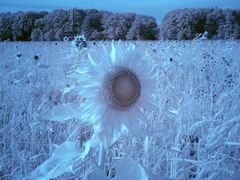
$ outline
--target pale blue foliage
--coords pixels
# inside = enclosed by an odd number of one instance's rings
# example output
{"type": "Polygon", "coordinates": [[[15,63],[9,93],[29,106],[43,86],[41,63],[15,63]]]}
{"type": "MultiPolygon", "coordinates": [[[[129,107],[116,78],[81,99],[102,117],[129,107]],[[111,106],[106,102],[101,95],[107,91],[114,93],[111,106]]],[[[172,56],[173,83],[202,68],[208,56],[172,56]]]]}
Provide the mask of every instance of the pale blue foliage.
{"type": "MultiPolygon", "coordinates": [[[[193,41],[189,42],[136,42],[136,48],[145,49],[153,58],[158,70],[157,76],[158,88],[156,94],[158,107],[152,111],[142,108],[141,111],[145,117],[149,119],[149,123],[140,122],[136,130],[141,132],[129,135],[118,136],[105,155],[105,162],[103,167],[99,166],[99,154],[103,154],[94,140],[92,125],[77,118],[82,111],[82,107],[89,108],[83,105],[87,101],[73,90],[73,86],[79,83],[75,76],[69,77],[68,71],[72,66],[86,63],[87,53],[78,53],[75,47],[67,43],[1,43],[0,66],[1,75],[0,82],[0,119],[1,123],[0,134],[0,179],[48,179],[52,178],[61,179],[83,179],[88,177],[94,179],[111,179],[123,178],[127,180],[140,175],[151,180],[171,178],[176,179],[231,179],[238,178],[240,165],[240,108],[239,101],[240,83],[239,42],[233,41],[193,41]],[[40,57],[38,61],[33,58],[37,53],[40,57]],[[21,59],[16,56],[20,51],[22,55],[21,59]],[[95,143],[95,147],[90,146],[95,143]]],[[[99,51],[99,44],[94,45],[89,42],[89,48],[95,47],[99,51]]],[[[88,68],[80,68],[79,73],[85,73],[88,68]]],[[[101,43],[111,47],[111,43],[103,42],[101,43]]],[[[148,108],[152,109],[152,104],[147,104],[148,108]]]]}
{"type": "Polygon", "coordinates": [[[75,104],[67,103],[65,104],[59,105],[52,107],[54,108],[48,109],[41,114],[41,117],[48,120],[55,121],[63,122],[70,119],[75,118],[79,118],[81,110],[81,108],[79,104],[75,104]]]}
{"type": "MultiPolygon", "coordinates": [[[[143,180],[147,180],[148,178],[148,177],[144,169],[136,162],[129,158],[119,158],[114,165],[115,169],[115,174],[116,174],[114,178],[111,179],[115,180],[127,180],[134,179],[143,180]]],[[[105,176],[104,170],[98,168],[90,174],[89,177],[90,180],[105,180],[109,179],[105,176]]]]}
{"type": "Polygon", "coordinates": [[[55,178],[64,173],[68,173],[68,172],[72,173],[73,171],[72,167],[73,165],[74,160],[80,156],[81,154],[76,148],[76,144],[72,142],[68,141],[67,141],[62,144],[56,147],[56,148],[49,159],[48,159],[34,170],[26,179],[32,179],[41,180],[55,178]]]}
{"type": "Polygon", "coordinates": [[[148,178],[146,173],[144,169],[136,162],[131,159],[127,158],[122,158],[118,160],[117,161],[115,166],[116,170],[116,176],[112,179],[117,180],[130,179],[147,180],[148,178]]]}

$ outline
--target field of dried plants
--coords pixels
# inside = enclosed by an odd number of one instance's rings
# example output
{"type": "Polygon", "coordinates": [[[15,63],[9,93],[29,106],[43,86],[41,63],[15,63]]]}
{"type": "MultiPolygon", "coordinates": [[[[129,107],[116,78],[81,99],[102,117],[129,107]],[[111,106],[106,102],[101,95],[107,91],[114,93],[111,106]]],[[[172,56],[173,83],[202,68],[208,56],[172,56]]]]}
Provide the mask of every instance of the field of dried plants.
{"type": "MultiPolygon", "coordinates": [[[[131,172],[139,171],[139,165],[146,173],[149,179],[211,179],[232,179],[239,174],[240,164],[240,47],[240,41],[199,41],[135,41],[136,48],[145,53],[152,59],[158,71],[157,81],[158,85],[158,107],[156,112],[145,111],[146,116],[151,120],[150,125],[141,124],[142,131],[148,130],[153,133],[146,136],[129,136],[123,137],[113,144],[108,152],[105,167],[108,177],[113,179],[136,178],[136,174],[127,173],[127,169],[131,172]],[[121,163],[114,164],[121,157],[131,159],[133,165],[121,172],[121,163]],[[126,171],[125,175],[119,173],[126,171]]],[[[52,178],[61,179],[94,179],[97,168],[95,162],[99,152],[93,148],[88,156],[83,159],[76,158],[70,161],[72,154],[80,155],[84,148],[84,143],[91,137],[92,131],[91,124],[82,123],[79,119],[74,118],[63,122],[50,121],[43,114],[50,109],[65,103],[82,103],[85,98],[73,93],[62,93],[75,83],[72,79],[67,78],[67,71],[75,64],[80,64],[86,60],[87,51],[98,50],[101,45],[110,46],[111,42],[88,42],[87,49],[80,50],[69,42],[0,42],[0,49],[0,179],[20,179],[32,177],[36,179],[48,179],[52,178]],[[67,146],[66,142],[74,142],[76,147],[67,146]]]]}

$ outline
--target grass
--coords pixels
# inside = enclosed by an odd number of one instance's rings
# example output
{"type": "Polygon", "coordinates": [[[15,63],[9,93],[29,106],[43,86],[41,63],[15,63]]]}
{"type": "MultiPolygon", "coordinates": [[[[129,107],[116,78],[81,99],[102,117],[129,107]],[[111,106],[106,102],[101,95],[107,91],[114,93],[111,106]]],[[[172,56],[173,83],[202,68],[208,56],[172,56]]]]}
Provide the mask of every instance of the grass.
{"type": "MultiPolygon", "coordinates": [[[[145,112],[151,121],[151,125],[139,124],[144,132],[151,132],[149,136],[124,137],[110,147],[105,166],[109,169],[119,157],[131,157],[150,173],[156,176],[164,175],[169,178],[186,179],[207,179],[220,178],[224,176],[231,176],[240,166],[240,77],[239,49],[240,45],[239,41],[171,41],[143,42],[135,42],[138,49],[145,49],[152,58],[159,72],[158,79],[159,92],[156,96],[158,100],[158,112],[145,112]]],[[[70,43],[64,42],[23,43],[4,42],[0,44],[1,51],[0,56],[0,145],[0,178],[5,179],[15,179],[26,177],[37,167],[44,162],[54,153],[57,146],[68,140],[77,141],[78,149],[82,150],[83,145],[91,135],[91,126],[82,123],[77,119],[70,119],[64,123],[52,122],[41,116],[43,112],[57,105],[69,102],[82,103],[83,97],[73,93],[63,94],[63,89],[74,84],[73,80],[66,78],[66,73],[71,66],[84,60],[86,53],[80,51],[70,43]]],[[[98,151],[94,148],[85,160],[75,160],[72,173],[65,173],[56,179],[77,178],[82,177],[93,169],[98,156],[98,151]]],[[[89,48],[99,49],[100,43],[109,45],[108,41],[95,44],[89,41],[89,48]]]]}

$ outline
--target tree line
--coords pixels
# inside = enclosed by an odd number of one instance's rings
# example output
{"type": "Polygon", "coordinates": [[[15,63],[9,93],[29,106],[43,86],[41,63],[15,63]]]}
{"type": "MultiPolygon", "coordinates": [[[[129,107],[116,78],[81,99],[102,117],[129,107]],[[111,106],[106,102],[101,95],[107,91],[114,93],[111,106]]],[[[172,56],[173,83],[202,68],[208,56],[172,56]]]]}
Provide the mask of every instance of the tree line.
{"type": "Polygon", "coordinates": [[[56,10],[50,13],[46,12],[33,12],[1,13],[0,16],[0,39],[3,40],[26,41],[50,41],[61,40],[65,37],[73,38],[76,35],[84,35],[87,40],[154,40],[158,39],[158,34],[159,30],[156,21],[153,17],[134,14],[136,13],[113,13],[105,11],[100,11],[93,9],[88,10],[74,9],[69,10],[56,10]]]}
{"type": "Polygon", "coordinates": [[[193,8],[187,9],[180,9],[174,10],[168,13],[164,18],[160,26],[160,38],[167,40],[186,40],[193,39],[200,34],[205,33],[203,32],[208,32],[208,39],[240,39],[240,9],[233,10],[229,9],[225,9],[225,10],[217,8],[199,8],[197,9],[193,8]]]}
{"type": "Polygon", "coordinates": [[[240,39],[240,10],[223,9],[213,8],[200,8],[196,9],[192,8],[186,9],[179,9],[171,11],[165,16],[161,24],[157,25],[156,21],[153,17],[131,13],[113,13],[106,11],[99,11],[95,9],[85,10],[80,9],[60,10],[56,10],[52,12],[36,12],[32,11],[28,12],[6,13],[0,13],[0,40],[27,41],[56,41],[63,40],[64,37],[72,38],[76,35],[84,35],[87,40],[156,40],[160,39],[169,40],[186,40],[193,39],[200,34],[208,31],[208,39],[240,39]]]}

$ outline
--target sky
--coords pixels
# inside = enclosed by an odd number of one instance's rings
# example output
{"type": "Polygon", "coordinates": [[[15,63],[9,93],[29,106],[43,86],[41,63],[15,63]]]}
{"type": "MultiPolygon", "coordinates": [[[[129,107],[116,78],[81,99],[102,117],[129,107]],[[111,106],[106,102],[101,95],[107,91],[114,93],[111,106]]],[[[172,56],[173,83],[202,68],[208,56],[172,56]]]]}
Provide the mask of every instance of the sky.
{"type": "Polygon", "coordinates": [[[0,12],[6,12],[27,11],[31,10],[40,11],[44,10],[45,11],[51,11],[55,9],[68,9],[75,8],[86,9],[90,9],[94,8],[100,10],[104,10],[121,13],[126,12],[133,12],[138,14],[142,14],[152,16],[158,21],[156,22],[161,22],[161,21],[165,14],[171,10],[179,8],[187,8],[194,7],[192,8],[205,7],[210,7],[229,8],[233,9],[240,8],[240,0],[41,0],[37,1],[31,0],[0,0],[0,12]]]}

